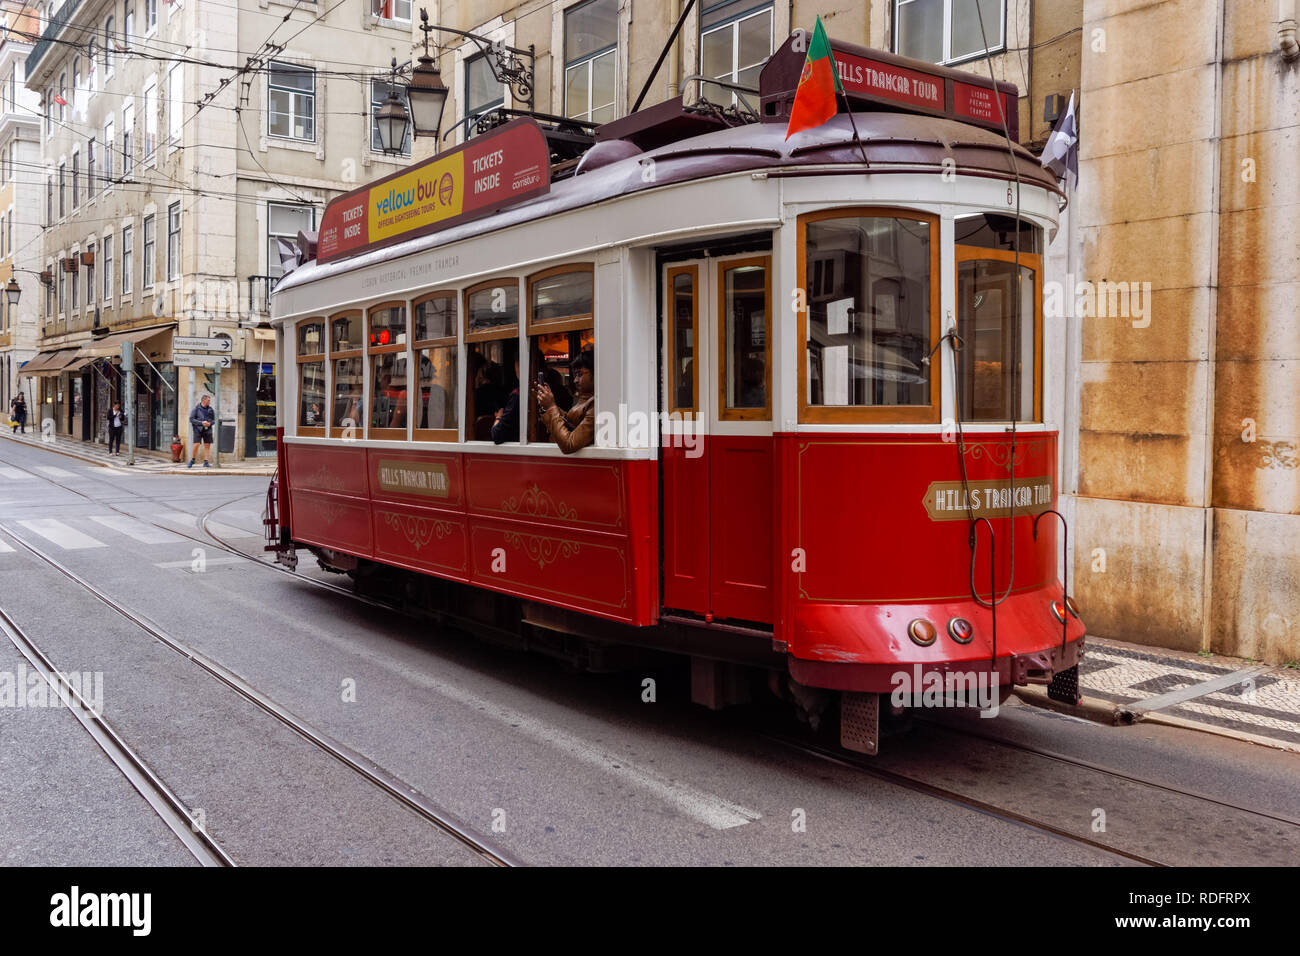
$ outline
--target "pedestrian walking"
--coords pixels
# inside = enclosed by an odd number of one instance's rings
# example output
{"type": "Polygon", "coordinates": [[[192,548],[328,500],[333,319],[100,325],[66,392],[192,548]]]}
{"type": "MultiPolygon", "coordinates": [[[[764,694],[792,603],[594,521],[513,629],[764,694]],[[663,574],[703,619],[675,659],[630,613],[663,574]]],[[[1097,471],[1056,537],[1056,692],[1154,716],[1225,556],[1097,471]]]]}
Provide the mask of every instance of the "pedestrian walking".
{"type": "Polygon", "coordinates": [[[25,425],[27,418],[27,406],[23,393],[19,392],[11,402],[11,418],[14,423],[12,429],[14,433],[21,433],[25,434],[25,425]]]}
{"type": "Polygon", "coordinates": [[[190,421],[192,428],[192,447],[188,467],[194,467],[196,457],[201,457],[203,467],[210,467],[209,457],[213,436],[215,417],[215,410],[211,407],[209,395],[204,394],[190,415],[190,421]]]}
{"type": "Polygon", "coordinates": [[[110,455],[120,456],[122,438],[127,422],[127,416],[122,410],[119,402],[114,402],[111,409],[107,414],[107,418],[109,437],[109,451],[110,455]]]}

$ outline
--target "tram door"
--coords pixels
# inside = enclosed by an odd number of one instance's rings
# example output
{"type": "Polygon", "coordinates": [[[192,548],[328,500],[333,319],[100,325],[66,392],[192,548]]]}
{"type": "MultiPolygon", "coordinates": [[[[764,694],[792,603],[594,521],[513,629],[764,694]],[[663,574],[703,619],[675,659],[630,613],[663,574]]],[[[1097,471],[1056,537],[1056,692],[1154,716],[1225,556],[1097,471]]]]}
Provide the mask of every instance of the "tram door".
{"type": "Polygon", "coordinates": [[[661,406],[666,412],[662,453],[664,607],[716,619],[761,623],[771,623],[772,506],[771,341],[771,257],[750,255],[667,264],[661,273],[664,347],[661,406]]]}

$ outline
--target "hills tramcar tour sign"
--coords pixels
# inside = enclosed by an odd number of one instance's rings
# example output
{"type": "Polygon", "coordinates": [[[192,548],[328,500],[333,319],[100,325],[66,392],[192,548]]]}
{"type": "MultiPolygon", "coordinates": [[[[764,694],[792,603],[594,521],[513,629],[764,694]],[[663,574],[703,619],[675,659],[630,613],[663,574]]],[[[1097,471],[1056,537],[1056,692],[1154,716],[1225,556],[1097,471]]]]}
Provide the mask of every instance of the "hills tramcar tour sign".
{"type": "Polygon", "coordinates": [[[549,150],[543,133],[534,120],[525,117],[514,120],[473,139],[463,145],[331,200],[325,211],[318,236],[317,261],[322,263],[350,256],[437,231],[494,213],[520,201],[547,193],[551,184],[549,150]]]}

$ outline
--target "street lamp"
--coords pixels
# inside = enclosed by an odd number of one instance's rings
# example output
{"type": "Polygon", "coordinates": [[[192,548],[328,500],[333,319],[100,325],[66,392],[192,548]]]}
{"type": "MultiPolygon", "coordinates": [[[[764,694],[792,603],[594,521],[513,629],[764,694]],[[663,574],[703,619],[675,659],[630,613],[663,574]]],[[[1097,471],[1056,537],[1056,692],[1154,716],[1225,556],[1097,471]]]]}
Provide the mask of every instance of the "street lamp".
{"type": "Polygon", "coordinates": [[[397,73],[397,60],[392,58],[392,79],[387,100],[377,113],[376,120],[381,150],[385,155],[397,155],[402,153],[407,129],[410,124],[410,116],[398,96],[396,79],[397,73]]]}
{"type": "Polygon", "coordinates": [[[6,300],[10,309],[17,307],[21,294],[21,290],[15,278],[11,276],[4,289],[6,300]]]}
{"type": "Polygon", "coordinates": [[[429,35],[434,29],[428,22],[427,10],[421,9],[421,29],[424,35],[424,50],[412,72],[411,82],[407,89],[415,136],[437,136],[448,91],[441,78],[436,59],[429,51],[429,35]]]}

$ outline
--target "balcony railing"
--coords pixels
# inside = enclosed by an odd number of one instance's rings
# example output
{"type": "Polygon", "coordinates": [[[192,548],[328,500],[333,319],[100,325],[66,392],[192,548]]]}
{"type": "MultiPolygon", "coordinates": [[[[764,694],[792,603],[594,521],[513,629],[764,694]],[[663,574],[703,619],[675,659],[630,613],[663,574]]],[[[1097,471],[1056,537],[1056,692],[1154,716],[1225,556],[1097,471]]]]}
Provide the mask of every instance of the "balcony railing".
{"type": "Polygon", "coordinates": [[[63,28],[82,3],[82,0],[64,0],[64,2],[54,14],[39,40],[26,60],[25,76],[32,77],[41,60],[51,47],[63,28]]]}
{"type": "Polygon", "coordinates": [[[269,314],[269,296],[280,278],[266,275],[255,275],[247,277],[248,293],[248,309],[250,313],[259,314],[269,314]]]}

